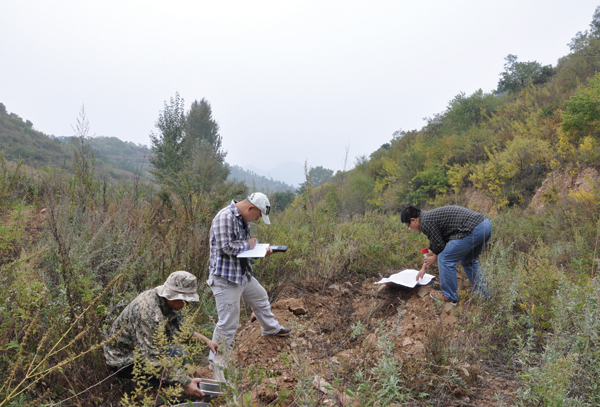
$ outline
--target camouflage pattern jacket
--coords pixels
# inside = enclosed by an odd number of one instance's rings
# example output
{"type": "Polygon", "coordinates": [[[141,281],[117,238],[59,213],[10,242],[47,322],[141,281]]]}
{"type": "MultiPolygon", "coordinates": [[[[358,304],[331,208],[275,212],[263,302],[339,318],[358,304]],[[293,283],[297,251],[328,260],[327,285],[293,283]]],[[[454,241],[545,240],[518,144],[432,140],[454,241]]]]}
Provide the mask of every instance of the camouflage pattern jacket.
{"type": "MultiPolygon", "coordinates": [[[[179,329],[182,321],[178,313],[168,306],[165,298],[159,296],[154,288],[140,294],[125,308],[114,322],[108,333],[108,338],[112,338],[104,347],[104,354],[108,365],[118,369],[133,363],[134,359],[134,350],[138,350],[143,358],[150,360],[153,364],[158,365],[160,352],[153,344],[153,335],[159,325],[166,320],[165,332],[168,338],[172,339],[179,329]]],[[[183,373],[182,369],[176,369],[164,379],[166,383],[179,383],[186,388],[191,382],[191,378],[183,373]]]]}

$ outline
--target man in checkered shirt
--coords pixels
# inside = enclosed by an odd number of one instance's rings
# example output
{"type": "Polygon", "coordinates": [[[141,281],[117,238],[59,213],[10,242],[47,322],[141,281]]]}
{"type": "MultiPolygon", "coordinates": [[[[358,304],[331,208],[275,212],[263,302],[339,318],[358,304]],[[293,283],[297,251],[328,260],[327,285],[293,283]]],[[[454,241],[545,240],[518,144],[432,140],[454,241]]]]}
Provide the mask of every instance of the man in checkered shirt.
{"type": "MultiPolygon", "coordinates": [[[[213,341],[229,346],[232,342],[239,324],[240,310],[240,299],[244,300],[252,309],[262,329],[262,335],[289,336],[291,329],[280,326],[271,311],[271,307],[266,290],[262,286],[252,275],[252,266],[247,258],[237,258],[238,253],[255,248],[258,241],[250,236],[250,223],[262,218],[265,224],[270,224],[269,218],[270,204],[267,196],[261,193],[253,193],[244,200],[239,202],[234,200],[217,214],[213,220],[210,231],[210,274],[207,283],[211,288],[215,298],[219,320],[216,325],[213,335],[213,341]]],[[[216,355],[211,351],[209,358],[211,366],[216,355]]],[[[273,253],[270,247],[267,252],[267,256],[273,253]]]]}
{"type": "Polygon", "coordinates": [[[430,241],[429,252],[418,275],[417,280],[421,279],[425,273],[426,268],[438,262],[442,292],[431,292],[432,297],[456,304],[458,300],[458,289],[456,265],[460,262],[475,292],[485,296],[488,296],[488,288],[477,259],[482,252],[486,243],[491,238],[492,228],[490,221],[481,213],[459,206],[448,206],[426,211],[411,205],[401,211],[401,220],[411,230],[424,233],[430,241]]]}

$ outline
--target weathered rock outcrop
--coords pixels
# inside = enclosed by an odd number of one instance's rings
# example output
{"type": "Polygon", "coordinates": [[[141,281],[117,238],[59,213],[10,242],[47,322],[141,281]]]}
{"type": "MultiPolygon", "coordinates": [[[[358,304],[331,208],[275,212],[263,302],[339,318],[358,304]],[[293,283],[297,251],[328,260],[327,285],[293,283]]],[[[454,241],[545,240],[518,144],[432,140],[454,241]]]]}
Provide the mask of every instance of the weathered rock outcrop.
{"type": "Polygon", "coordinates": [[[592,191],[594,187],[598,187],[599,177],[599,173],[596,166],[589,166],[587,167],[571,168],[561,167],[554,170],[542,184],[542,185],[536,192],[529,205],[528,210],[533,212],[537,212],[544,209],[548,203],[564,199],[568,197],[571,192],[592,191]]]}

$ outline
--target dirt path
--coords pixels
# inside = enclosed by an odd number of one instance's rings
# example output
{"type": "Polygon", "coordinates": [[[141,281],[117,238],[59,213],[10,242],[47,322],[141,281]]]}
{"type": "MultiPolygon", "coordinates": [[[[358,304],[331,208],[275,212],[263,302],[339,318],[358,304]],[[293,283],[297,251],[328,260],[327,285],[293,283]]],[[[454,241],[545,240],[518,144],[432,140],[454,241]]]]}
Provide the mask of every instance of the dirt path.
{"type": "MultiPolygon", "coordinates": [[[[335,283],[313,280],[284,286],[278,293],[279,300],[272,304],[273,312],[281,324],[293,328],[293,334],[290,338],[263,337],[257,321],[252,318],[239,328],[234,343],[234,363],[241,367],[254,366],[255,376],[263,378],[257,387],[246,381],[244,391],[251,391],[254,402],[261,405],[293,406],[293,392],[304,378],[313,377],[311,385],[318,390],[323,405],[358,406],[356,400],[345,395],[344,389],[345,383],[352,383],[354,373],[359,369],[370,370],[382,356],[381,341],[386,337],[393,345],[393,357],[402,363],[405,380],[404,385],[415,397],[411,405],[497,406],[510,404],[518,383],[510,375],[502,372],[502,366],[495,366],[489,361],[474,359],[473,352],[460,352],[461,347],[469,346],[469,337],[463,329],[463,320],[469,316],[463,308],[469,305],[445,306],[427,295],[436,285],[411,289],[390,287],[356,279],[335,283]],[[430,395],[422,400],[415,396],[424,393],[430,395]],[[286,400],[281,400],[280,394],[291,394],[286,400]]],[[[210,371],[205,371],[203,377],[211,376],[210,371]]]]}

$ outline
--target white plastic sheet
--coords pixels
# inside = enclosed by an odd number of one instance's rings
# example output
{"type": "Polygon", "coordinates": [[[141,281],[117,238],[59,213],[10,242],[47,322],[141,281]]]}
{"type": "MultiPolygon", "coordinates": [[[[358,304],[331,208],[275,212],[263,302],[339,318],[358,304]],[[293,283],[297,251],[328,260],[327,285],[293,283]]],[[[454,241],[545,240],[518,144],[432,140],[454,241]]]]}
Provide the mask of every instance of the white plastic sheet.
{"type": "Polygon", "coordinates": [[[376,284],[380,284],[391,283],[413,288],[417,285],[426,285],[430,283],[435,276],[426,273],[421,280],[417,281],[416,277],[420,271],[413,269],[407,269],[405,270],[394,274],[375,283],[376,284]]]}

